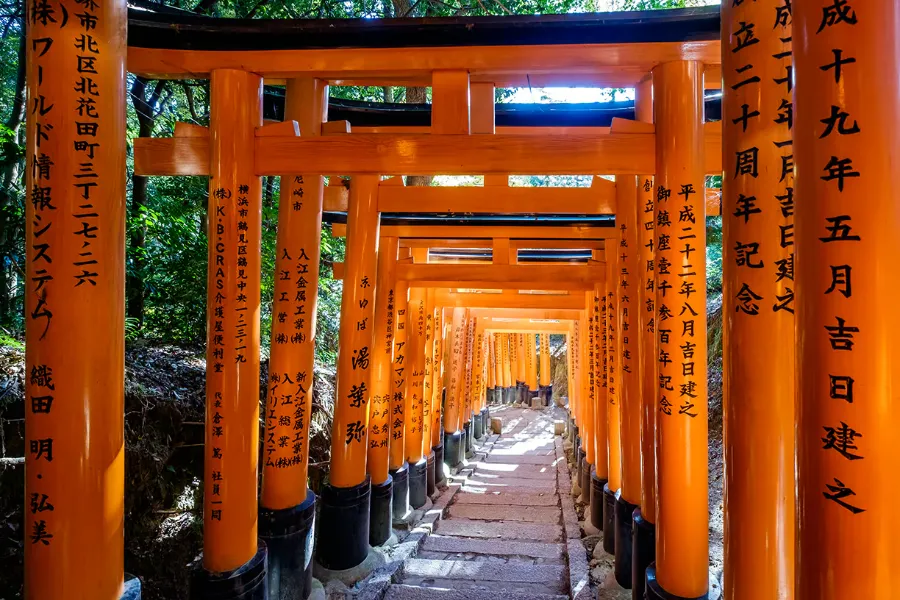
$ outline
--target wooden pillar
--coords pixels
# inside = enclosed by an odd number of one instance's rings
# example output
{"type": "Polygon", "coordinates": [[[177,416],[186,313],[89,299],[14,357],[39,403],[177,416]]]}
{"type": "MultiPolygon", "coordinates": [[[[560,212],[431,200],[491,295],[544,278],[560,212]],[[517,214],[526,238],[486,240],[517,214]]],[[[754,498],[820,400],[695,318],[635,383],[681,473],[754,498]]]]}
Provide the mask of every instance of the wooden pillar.
{"type": "Polygon", "coordinates": [[[413,508],[420,508],[427,500],[427,462],[425,449],[426,439],[430,442],[430,431],[426,438],[425,421],[431,417],[425,413],[426,395],[425,385],[426,379],[426,330],[427,312],[426,303],[427,289],[422,287],[410,287],[407,317],[407,336],[408,346],[407,363],[409,384],[407,388],[405,417],[406,425],[405,441],[406,455],[410,471],[409,481],[410,503],[413,508]]]}
{"type": "Polygon", "coordinates": [[[498,334],[500,351],[498,354],[501,360],[502,386],[507,390],[512,384],[511,368],[510,353],[509,334],[501,333],[503,334],[498,334]]]}
{"type": "MultiPolygon", "coordinates": [[[[639,350],[642,385],[641,416],[641,468],[642,478],[640,508],[642,520],[652,526],[656,520],[656,480],[655,476],[657,393],[659,387],[657,338],[655,328],[655,305],[656,301],[655,278],[655,195],[652,175],[643,175],[638,177],[637,203],[639,239],[639,263],[635,281],[638,288],[638,306],[640,334],[639,350]]],[[[639,85],[637,101],[639,121],[652,122],[652,80],[647,80],[639,85]]]]}
{"type": "Polygon", "coordinates": [[[531,332],[526,334],[528,378],[529,400],[530,401],[532,395],[536,393],[538,389],[537,378],[537,356],[535,338],[535,333],[531,332]]]}
{"type": "Polygon", "coordinates": [[[375,303],[374,344],[372,353],[371,400],[369,419],[369,438],[367,462],[367,470],[370,475],[373,486],[381,484],[388,480],[390,464],[389,455],[390,444],[389,440],[393,371],[396,271],[399,242],[397,237],[385,237],[380,239],[377,260],[377,279],[375,303]]]}
{"type": "MultiPolygon", "coordinates": [[[[320,249],[321,215],[324,192],[324,177],[316,174],[295,174],[281,176],[276,249],[276,266],[271,331],[268,387],[265,414],[263,474],[260,504],[264,509],[277,510],[298,506],[307,499],[309,418],[312,411],[312,392],[315,351],[315,332],[320,249]]],[[[320,135],[328,94],[327,82],[308,78],[287,81],[285,118],[299,122],[302,137],[320,135]]]]}
{"type": "Polygon", "coordinates": [[[434,304],[435,292],[434,288],[425,288],[425,336],[422,409],[423,415],[422,425],[423,437],[423,455],[430,458],[432,443],[432,429],[434,417],[432,410],[434,402],[434,360],[436,332],[434,318],[434,304]]]}
{"type": "Polygon", "coordinates": [[[723,161],[724,168],[722,206],[723,230],[723,391],[725,442],[725,554],[724,595],[730,600],[792,599],[793,595],[795,501],[794,482],[794,343],[772,344],[773,339],[792,340],[794,333],[794,277],[793,172],[791,72],[791,28],[789,15],[770,26],[783,1],[768,0],[740,6],[723,5],[723,161]]]}
{"type": "Polygon", "coordinates": [[[445,412],[444,421],[444,462],[451,467],[456,466],[461,460],[460,450],[462,435],[460,431],[462,407],[463,400],[460,395],[461,388],[460,381],[463,377],[465,337],[465,324],[466,308],[454,307],[452,313],[452,319],[450,333],[450,360],[446,402],[444,408],[445,412]]]}
{"type": "Polygon", "coordinates": [[[593,374],[589,364],[590,358],[590,332],[593,315],[592,292],[585,292],[582,294],[584,301],[583,318],[578,321],[578,373],[581,395],[580,411],[583,424],[581,430],[585,464],[580,468],[582,494],[583,500],[590,501],[590,473],[596,461],[595,414],[594,404],[595,398],[591,380],[593,374]]]}
{"type": "MultiPolygon", "coordinates": [[[[431,444],[433,449],[442,446],[442,432],[441,421],[443,386],[443,379],[444,333],[445,329],[443,317],[443,308],[439,306],[433,306],[433,317],[435,337],[432,358],[432,402],[431,411],[432,415],[431,444]]],[[[441,481],[440,476],[437,481],[441,481]]]]}
{"type": "Polygon", "coordinates": [[[509,349],[510,371],[510,383],[511,387],[516,388],[518,383],[520,380],[518,354],[518,341],[517,334],[511,333],[509,336],[509,349]]]}
{"type": "MultiPolygon", "coordinates": [[[[657,398],[659,386],[658,369],[658,344],[655,325],[656,315],[655,258],[655,198],[653,176],[649,174],[638,176],[638,199],[637,204],[639,232],[639,263],[635,281],[638,288],[638,314],[636,322],[640,330],[639,355],[642,382],[641,411],[641,489],[640,508],[634,513],[633,562],[632,596],[634,600],[644,600],[646,569],[655,559],[656,483],[656,420],[658,411],[657,398]]],[[[636,118],[643,122],[653,122],[652,79],[648,78],[639,84],[636,90],[636,118]]]]}
{"type": "MultiPolygon", "coordinates": [[[[575,394],[574,359],[574,353],[573,349],[574,339],[573,331],[574,327],[574,322],[570,322],[568,326],[568,330],[566,334],[566,357],[567,379],[567,386],[568,406],[571,417],[577,427],[579,426],[575,398],[575,394]]],[[[576,444],[576,451],[578,449],[576,444]]]]}
{"type": "MultiPolygon", "coordinates": [[[[313,535],[316,497],[308,487],[309,425],[312,410],[315,352],[315,336],[320,256],[321,218],[324,194],[324,179],[320,174],[284,174],[281,179],[275,261],[275,277],[270,340],[270,356],[264,412],[263,472],[260,499],[259,536],[268,544],[269,588],[306,591],[311,559],[309,544],[313,535]]],[[[307,78],[287,81],[284,118],[297,122],[303,137],[319,136],[327,108],[328,86],[323,80],[307,78]]]]}
{"type": "Polygon", "coordinates": [[[828,2],[817,0],[794,4],[794,103],[796,118],[796,301],[798,403],[797,428],[797,541],[795,593],[797,599],[897,598],[900,525],[896,505],[900,484],[896,476],[896,430],[893,419],[900,402],[900,350],[896,301],[900,289],[894,267],[900,233],[900,214],[895,190],[900,141],[897,135],[900,88],[897,42],[900,37],[900,9],[896,2],[828,2]]]}
{"type": "Polygon", "coordinates": [[[424,379],[426,348],[426,288],[418,287],[411,287],[409,291],[408,318],[408,334],[409,385],[407,393],[407,411],[406,448],[407,460],[413,465],[423,458],[423,423],[424,379]]]}
{"type": "MultiPolygon", "coordinates": [[[[407,359],[408,347],[407,323],[409,290],[407,282],[397,280],[395,298],[395,323],[393,339],[393,367],[391,387],[392,391],[391,406],[391,442],[389,447],[390,461],[390,467],[392,471],[403,469],[406,463],[405,448],[405,431],[406,397],[408,382],[409,359],[407,359]]],[[[399,259],[408,258],[409,249],[401,249],[399,259]]]]}
{"type": "Polygon", "coordinates": [[[77,598],[118,599],[123,592],[124,516],[124,344],[126,93],[125,69],[127,13],[124,0],[84,6],[72,0],[49,3],[26,3],[27,161],[25,324],[26,331],[25,486],[24,530],[25,587],[29,598],[50,599],[77,598]],[[62,28],[65,14],[72,15],[67,28],[62,28]]]}
{"type": "Polygon", "coordinates": [[[378,176],[361,175],[352,177],[349,200],[344,281],[341,306],[337,384],[331,445],[330,482],[322,492],[320,517],[321,530],[331,532],[330,536],[319,536],[315,557],[322,566],[332,570],[347,569],[360,564],[368,554],[370,483],[366,473],[369,405],[372,386],[370,364],[373,345],[376,271],[380,216],[377,209],[378,176]],[[358,508],[358,518],[347,518],[347,503],[358,508]]]}
{"type": "Polygon", "coordinates": [[[605,246],[606,272],[605,296],[606,308],[606,329],[604,353],[606,364],[608,479],[603,491],[604,499],[603,513],[604,517],[604,550],[612,555],[615,551],[615,495],[621,489],[622,473],[620,394],[620,354],[618,350],[618,336],[619,338],[617,285],[618,277],[618,246],[612,243],[605,246]]]}
{"type": "MultiPolygon", "coordinates": [[[[591,321],[593,333],[590,342],[590,353],[591,361],[589,367],[593,376],[594,412],[595,461],[589,484],[591,488],[588,508],[585,517],[595,529],[603,529],[604,496],[603,491],[608,482],[609,473],[607,395],[603,370],[603,337],[605,333],[605,323],[604,312],[605,304],[603,284],[596,284],[593,292],[589,292],[592,316],[591,321]]],[[[594,251],[595,259],[599,257],[599,251],[594,251]]]]}
{"type": "Polygon", "coordinates": [[[471,441],[469,438],[474,402],[474,387],[473,383],[474,379],[475,339],[475,330],[477,319],[470,311],[467,316],[466,325],[466,339],[463,386],[462,395],[464,399],[464,408],[461,417],[463,431],[467,450],[471,447],[471,441]]]}
{"type": "Polygon", "coordinates": [[[708,592],[708,559],[707,384],[706,375],[707,353],[706,319],[704,157],[702,64],[684,61],[661,64],[653,70],[657,155],[656,159],[657,309],[656,327],[659,338],[659,388],[657,434],[657,516],[656,563],[647,570],[647,595],[652,600],[664,594],[687,598],[701,597],[708,592]]]}
{"type": "Polygon", "coordinates": [[[539,336],[539,382],[540,386],[546,388],[552,384],[552,377],[550,363],[550,335],[542,332],[539,336]]]}
{"type": "Polygon", "coordinates": [[[254,134],[262,119],[261,106],[262,80],[258,75],[236,70],[222,70],[211,73],[210,160],[211,164],[209,227],[210,232],[207,341],[206,444],[204,495],[204,566],[207,571],[220,573],[234,570],[251,560],[257,552],[257,491],[259,419],[259,318],[261,207],[261,180],[252,171],[254,134]]]}
{"type": "Polygon", "coordinates": [[[616,352],[621,370],[619,380],[620,437],[622,470],[621,491],[617,498],[615,510],[615,571],[617,582],[627,589],[632,588],[632,516],[641,499],[641,416],[642,384],[639,342],[640,338],[638,291],[639,252],[637,208],[638,192],[637,177],[633,176],[616,176],[616,221],[618,232],[618,263],[616,284],[618,305],[616,318],[619,328],[616,352]]]}

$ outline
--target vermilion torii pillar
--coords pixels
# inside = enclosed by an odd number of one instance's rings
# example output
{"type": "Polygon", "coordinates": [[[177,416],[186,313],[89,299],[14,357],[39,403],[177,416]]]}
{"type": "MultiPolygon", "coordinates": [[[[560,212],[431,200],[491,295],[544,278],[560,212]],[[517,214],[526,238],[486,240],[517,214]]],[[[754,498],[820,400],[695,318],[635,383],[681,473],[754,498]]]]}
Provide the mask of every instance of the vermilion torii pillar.
{"type": "Polygon", "coordinates": [[[638,281],[640,247],[638,231],[638,185],[636,176],[617,176],[616,183],[618,250],[619,259],[616,282],[618,305],[617,319],[620,332],[617,339],[617,354],[621,370],[619,389],[621,431],[620,435],[622,470],[621,488],[616,498],[614,531],[615,541],[615,577],[621,586],[627,589],[632,588],[632,566],[633,514],[641,500],[641,416],[642,388],[640,352],[641,329],[639,324],[638,281]]]}
{"type": "Polygon", "coordinates": [[[443,307],[435,305],[433,311],[433,317],[435,337],[432,359],[432,412],[431,445],[434,456],[434,485],[439,485],[444,481],[443,460],[444,453],[443,438],[442,415],[444,380],[443,374],[444,366],[444,328],[443,307]]]}
{"type": "Polygon", "coordinates": [[[475,342],[475,332],[477,317],[470,313],[467,319],[466,330],[465,375],[463,379],[463,390],[461,394],[464,398],[463,409],[461,416],[465,459],[473,457],[472,436],[473,432],[472,421],[474,402],[474,386],[475,342]]]}
{"type": "MultiPolygon", "coordinates": [[[[658,374],[658,352],[655,325],[655,223],[653,175],[638,176],[638,200],[637,204],[640,254],[635,280],[638,294],[638,312],[635,321],[640,331],[639,349],[642,384],[641,409],[641,495],[640,506],[633,514],[632,600],[644,600],[645,578],[646,569],[655,559],[656,483],[655,465],[656,457],[656,418],[658,410],[656,402],[656,391],[659,385],[658,374]]],[[[636,87],[636,120],[643,122],[653,122],[652,79],[648,77],[636,87]]]]}
{"type": "Polygon", "coordinates": [[[370,499],[370,480],[366,472],[369,405],[371,394],[371,359],[374,343],[374,317],[377,255],[380,217],[377,208],[378,176],[361,175],[352,177],[350,189],[344,282],[341,306],[337,386],[331,446],[330,481],[324,488],[320,501],[320,530],[330,534],[317,536],[316,562],[327,570],[345,570],[361,564],[368,554],[370,499]]]}
{"type": "MultiPolygon", "coordinates": [[[[566,354],[567,386],[568,406],[570,421],[571,442],[573,445],[573,450],[575,454],[576,466],[581,459],[579,455],[580,445],[580,435],[576,410],[575,392],[574,385],[575,381],[574,372],[574,353],[573,349],[574,341],[574,322],[568,323],[568,331],[566,334],[566,354]]],[[[576,482],[580,482],[576,477],[576,482]]]]}
{"type": "Polygon", "coordinates": [[[515,336],[516,360],[516,378],[517,402],[522,403],[526,403],[527,391],[527,374],[526,349],[524,335],[518,332],[515,336]]]}
{"type": "Polygon", "coordinates": [[[550,335],[542,332],[539,336],[539,378],[540,394],[544,401],[544,406],[549,406],[552,400],[552,377],[550,363],[550,335]]]}
{"type": "Polygon", "coordinates": [[[509,404],[512,400],[512,393],[511,389],[515,383],[512,374],[511,345],[511,335],[504,333],[499,335],[500,355],[502,362],[502,385],[503,389],[501,395],[500,402],[504,404],[509,404]]]}
{"type": "MultiPolygon", "coordinates": [[[[406,395],[408,383],[409,363],[407,359],[408,348],[407,323],[409,285],[404,281],[397,281],[395,295],[395,319],[393,341],[393,359],[391,388],[392,392],[391,403],[391,441],[389,445],[390,472],[393,482],[393,515],[395,519],[402,519],[409,511],[409,472],[405,451],[405,433],[406,395]]],[[[410,249],[401,249],[397,260],[410,258],[410,249]]]]}
{"type": "MultiPolygon", "coordinates": [[[[276,249],[276,267],[272,318],[268,383],[264,420],[263,474],[260,501],[260,536],[268,545],[269,583],[270,592],[308,597],[312,583],[312,545],[315,496],[308,488],[308,445],[314,375],[315,333],[320,250],[321,216],[324,193],[324,178],[317,174],[295,174],[281,176],[276,249]]],[[[326,116],[328,86],[324,81],[308,78],[287,81],[285,118],[299,123],[301,136],[318,136],[326,116]]]]}
{"type": "MultiPolygon", "coordinates": [[[[26,455],[24,529],[25,587],[28,598],[115,600],[123,594],[124,406],[125,157],[126,153],[125,72],[127,9],[124,0],[85,5],[71,0],[48,3],[27,3],[27,162],[25,322],[26,328],[26,455]]],[[[139,588],[138,579],[127,584],[139,588]]]]}
{"type": "Polygon", "coordinates": [[[809,0],[793,6],[796,196],[795,220],[797,355],[797,542],[795,592],[796,599],[897,598],[900,522],[896,513],[900,482],[896,476],[896,415],[900,399],[900,350],[897,300],[900,289],[896,273],[897,241],[900,237],[900,211],[895,190],[900,152],[897,124],[900,119],[900,6],[895,2],[878,2],[809,0]]]}
{"type": "Polygon", "coordinates": [[[396,268],[399,245],[397,237],[384,237],[379,240],[377,261],[374,327],[374,342],[371,352],[371,392],[367,462],[367,469],[371,482],[370,520],[369,543],[373,546],[381,545],[390,538],[392,521],[393,480],[390,474],[390,458],[391,400],[393,376],[393,338],[395,311],[396,268]]]}
{"type": "Polygon", "coordinates": [[[656,330],[659,337],[659,374],[657,426],[657,509],[656,562],[647,569],[646,593],[648,600],[682,598],[705,598],[708,591],[708,489],[706,289],[705,268],[705,198],[703,118],[703,66],[695,61],[664,63],[653,70],[653,92],[656,129],[656,271],[657,277],[656,330]]]}
{"type": "Polygon", "coordinates": [[[426,337],[426,288],[412,287],[409,291],[409,299],[407,315],[408,366],[408,385],[406,403],[406,457],[409,464],[409,496],[411,506],[416,509],[424,505],[427,499],[427,460],[424,454],[424,404],[425,400],[424,393],[426,337]]]}
{"type": "Polygon", "coordinates": [[[607,277],[605,286],[606,318],[604,355],[606,366],[608,480],[603,490],[603,505],[604,531],[603,548],[609,554],[615,553],[615,515],[616,495],[621,486],[622,474],[620,437],[621,433],[619,396],[621,392],[619,384],[620,365],[617,341],[619,334],[616,286],[618,265],[618,247],[612,243],[605,246],[606,269],[607,277]]]}
{"type": "Polygon", "coordinates": [[[262,79],[259,75],[235,70],[218,70],[211,75],[209,253],[208,288],[206,423],[204,502],[204,537],[203,570],[195,581],[197,589],[216,587],[222,579],[243,578],[243,573],[266,572],[265,546],[257,541],[258,506],[257,497],[259,421],[259,353],[261,181],[252,171],[255,130],[262,125],[262,79]]]}
{"type": "Polygon", "coordinates": [[[795,387],[794,343],[772,343],[794,337],[794,183],[792,133],[791,22],[783,0],[764,0],[737,6],[722,5],[723,89],[723,246],[723,378],[725,481],[725,560],[723,592],[728,600],[780,600],[793,598],[795,499],[794,472],[795,387]]]}
{"type": "Polygon", "coordinates": [[[434,423],[433,407],[434,403],[434,375],[435,365],[434,358],[436,333],[434,319],[434,301],[435,293],[434,288],[426,288],[425,309],[426,330],[424,360],[422,414],[423,450],[426,460],[426,495],[430,497],[436,490],[435,473],[435,456],[432,447],[432,427],[434,423]]]}
{"type": "Polygon", "coordinates": [[[474,440],[482,437],[483,427],[481,413],[485,374],[484,339],[485,335],[483,323],[483,319],[476,319],[474,338],[472,367],[473,371],[471,392],[472,402],[471,429],[469,439],[470,445],[474,444],[474,440]]]}
{"type": "Polygon", "coordinates": [[[508,335],[509,344],[510,379],[510,390],[509,404],[516,404],[519,400],[520,376],[519,372],[518,349],[518,338],[517,334],[512,333],[508,335]]]}
{"type": "MultiPolygon", "coordinates": [[[[591,296],[593,333],[591,344],[592,361],[590,367],[593,373],[594,403],[594,433],[596,441],[596,460],[589,484],[591,488],[590,505],[588,510],[590,524],[598,530],[602,530],[604,526],[603,512],[604,508],[604,487],[608,483],[609,463],[607,401],[607,388],[605,384],[603,369],[603,337],[605,333],[605,309],[604,288],[603,284],[597,284],[591,296]]],[[[594,251],[595,258],[599,255],[599,251],[594,251]]]]}
{"type": "Polygon", "coordinates": [[[599,441],[595,435],[595,399],[593,383],[593,374],[590,363],[590,354],[593,316],[593,293],[584,291],[584,318],[580,319],[578,327],[578,335],[579,343],[577,347],[580,367],[579,380],[581,395],[585,402],[581,403],[582,427],[582,447],[584,451],[584,457],[582,463],[579,467],[579,486],[581,490],[583,503],[589,504],[591,495],[591,473],[596,463],[596,446],[599,441]]]}
{"type": "Polygon", "coordinates": [[[464,448],[460,426],[460,417],[462,410],[461,385],[460,381],[463,377],[465,338],[466,308],[454,307],[452,313],[450,336],[450,361],[446,400],[444,410],[444,463],[452,469],[462,461],[464,448]]]}

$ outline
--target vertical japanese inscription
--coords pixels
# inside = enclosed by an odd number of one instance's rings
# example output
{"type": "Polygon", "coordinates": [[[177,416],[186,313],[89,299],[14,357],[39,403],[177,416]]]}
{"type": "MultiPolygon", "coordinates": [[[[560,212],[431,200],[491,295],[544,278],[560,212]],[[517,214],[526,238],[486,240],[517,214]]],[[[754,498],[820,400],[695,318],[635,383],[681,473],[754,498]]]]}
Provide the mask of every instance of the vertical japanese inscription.
{"type": "Polygon", "coordinates": [[[101,502],[122,493],[122,440],[124,324],[124,217],[125,173],[124,40],[118,35],[126,20],[124,3],[44,0],[24,3],[25,23],[18,34],[25,37],[27,97],[26,105],[26,232],[25,315],[26,337],[26,499],[23,521],[26,585],[32,597],[62,596],[73,587],[87,587],[101,594],[113,595],[122,577],[108,570],[113,561],[122,561],[122,508],[103,511],[101,502]],[[84,558],[90,549],[99,547],[91,564],[84,558]]]}
{"type": "Polygon", "coordinates": [[[408,344],[407,329],[408,295],[408,288],[406,282],[397,282],[397,286],[394,303],[396,312],[393,339],[393,357],[391,377],[391,423],[390,464],[392,469],[401,468],[405,460],[405,412],[407,381],[407,361],[406,357],[408,344]]]}

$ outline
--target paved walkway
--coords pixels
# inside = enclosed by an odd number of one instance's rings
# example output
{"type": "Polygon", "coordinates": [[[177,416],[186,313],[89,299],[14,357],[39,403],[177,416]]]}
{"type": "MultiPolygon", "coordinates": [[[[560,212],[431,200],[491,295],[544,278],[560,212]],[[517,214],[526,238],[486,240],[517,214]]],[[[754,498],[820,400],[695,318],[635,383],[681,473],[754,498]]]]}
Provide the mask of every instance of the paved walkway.
{"type": "Polygon", "coordinates": [[[487,438],[470,466],[452,479],[459,488],[441,519],[435,523],[435,530],[424,542],[416,557],[405,560],[399,584],[390,585],[385,600],[565,600],[572,597],[573,587],[580,599],[586,591],[586,560],[570,498],[560,498],[560,481],[565,495],[568,490],[568,471],[560,439],[553,436],[553,423],[549,412],[494,406],[492,416],[503,418],[503,435],[487,438]],[[570,572],[569,548],[575,553],[581,551],[570,572]]]}

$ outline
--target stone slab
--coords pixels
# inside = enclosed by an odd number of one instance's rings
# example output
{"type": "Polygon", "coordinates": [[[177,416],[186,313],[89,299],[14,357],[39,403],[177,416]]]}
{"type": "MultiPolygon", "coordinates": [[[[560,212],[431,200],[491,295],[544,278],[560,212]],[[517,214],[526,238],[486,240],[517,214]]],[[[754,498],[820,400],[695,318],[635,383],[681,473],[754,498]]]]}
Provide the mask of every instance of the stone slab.
{"type": "Polygon", "coordinates": [[[476,467],[474,477],[481,478],[486,481],[501,477],[512,477],[522,479],[547,480],[551,480],[556,478],[556,470],[554,465],[522,465],[495,463],[481,463],[476,467]],[[500,469],[494,467],[501,467],[500,469]]]}
{"type": "Polygon", "coordinates": [[[519,540],[550,542],[562,542],[563,531],[562,526],[555,524],[547,524],[500,522],[489,522],[457,518],[447,519],[436,523],[436,531],[443,535],[460,536],[487,539],[496,539],[519,540]]]}
{"type": "Polygon", "coordinates": [[[533,558],[554,559],[563,557],[565,545],[557,543],[553,543],[489,540],[434,535],[426,539],[422,547],[424,551],[441,552],[451,554],[461,553],[496,556],[517,556],[533,558]]]}
{"type": "Polygon", "coordinates": [[[492,505],[535,506],[556,506],[560,503],[558,496],[554,492],[542,493],[517,493],[505,490],[501,492],[476,493],[463,490],[456,497],[455,504],[492,505]]]}
{"type": "Polygon", "coordinates": [[[491,489],[509,487],[531,488],[538,491],[553,490],[557,489],[557,482],[556,478],[534,479],[516,478],[507,476],[499,477],[493,476],[489,477],[476,474],[466,480],[465,485],[469,487],[486,487],[491,489]]]}
{"type": "Polygon", "coordinates": [[[559,565],[533,565],[511,562],[503,563],[457,560],[435,560],[414,558],[407,561],[404,567],[404,582],[413,577],[452,579],[460,579],[478,582],[488,581],[501,582],[541,583],[559,586],[558,591],[564,591],[566,584],[565,579],[566,569],[559,565]]]}
{"type": "Polygon", "coordinates": [[[485,458],[485,462],[490,463],[528,464],[529,465],[549,465],[554,463],[557,459],[556,454],[532,455],[525,455],[497,454],[496,450],[485,458]]]}
{"type": "Polygon", "coordinates": [[[551,523],[558,523],[561,515],[559,507],[514,506],[455,505],[449,508],[449,513],[452,518],[463,518],[490,521],[509,521],[518,522],[551,523]]]}
{"type": "Polygon", "coordinates": [[[442,589],[431,587],[419,587],[400,584],[390,586],[383,600],[568,600],[568,596],[555,594],[524,593],[470,589],[471,590],[442,589]]]}

